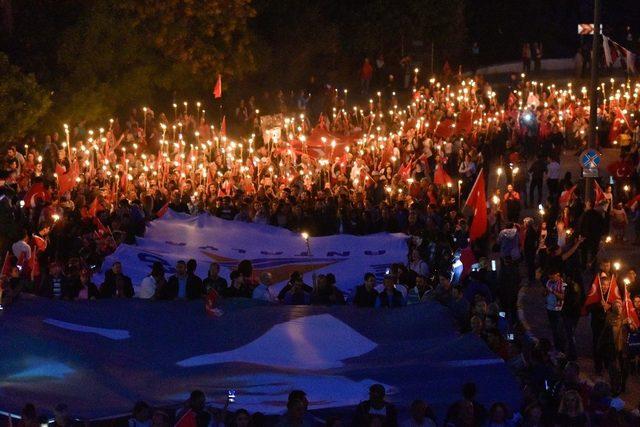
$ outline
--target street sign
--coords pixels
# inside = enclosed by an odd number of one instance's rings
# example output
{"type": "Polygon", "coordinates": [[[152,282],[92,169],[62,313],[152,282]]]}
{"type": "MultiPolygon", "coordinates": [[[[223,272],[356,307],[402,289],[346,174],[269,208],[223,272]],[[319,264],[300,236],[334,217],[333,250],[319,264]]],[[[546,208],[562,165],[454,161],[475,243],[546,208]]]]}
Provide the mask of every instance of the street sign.
{"type": "Polygon", "coordinates": [[[583,177],[587,177],[594,178],[598,177],[598,168],[601,161],[601,154],[597,150],[593,149],[588,149],[580,153],[579,160],[583,169],[583,177]]]}
{"type": "Polygon", "coordinates": [[[588,169],[596,168],[599,166],[601,159],[601,154],[597,150],[593,149],[587,149],[581,153],[579,158],[581,164],[583,168],[588,169]]]}
{"type": "Polygon", "coordinates": [[[578,34],[581,35],[593,35],[594,33],[594,24],[585,23],[583,24],[578,24],[578,34]]]}

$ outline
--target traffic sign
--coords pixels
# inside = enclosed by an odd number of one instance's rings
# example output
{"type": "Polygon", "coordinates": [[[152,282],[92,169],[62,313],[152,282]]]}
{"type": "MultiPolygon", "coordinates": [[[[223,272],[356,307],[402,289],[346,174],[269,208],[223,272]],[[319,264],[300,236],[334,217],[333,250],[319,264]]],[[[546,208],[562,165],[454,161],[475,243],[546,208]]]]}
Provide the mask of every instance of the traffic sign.
{"type": "Polygon", "coordinates": [[[579,158],[581,164],[584,169],[597,169],[600,163],[601,159],[601,154],[597,150],[593,149],[588,149],[583,151],[579,158]]]}

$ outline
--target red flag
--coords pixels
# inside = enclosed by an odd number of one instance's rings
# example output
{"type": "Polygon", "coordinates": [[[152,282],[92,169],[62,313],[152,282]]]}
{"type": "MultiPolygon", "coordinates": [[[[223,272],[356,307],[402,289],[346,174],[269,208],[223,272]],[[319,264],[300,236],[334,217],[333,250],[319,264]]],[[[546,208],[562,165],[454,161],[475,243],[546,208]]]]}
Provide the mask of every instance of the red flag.
{"type": "Polygon", "coordinates": [[[49,193],[42,182],[37,183],[33,184],[24,197],[24,201],[27,206],[31,207],[35,207],[38,199],[42,200],[47,201],[51,199],[51,197],[49,193]]]}
{"type": "Polygon", "coordinates": [[[79,174],[79,168],[77,162],[73,162],[70,167],[70,169],[68,172],[58,176],[58,190],[59,194],[63,194],[68,191],[70,191],[75,187],[77,183],[76,179],[78,178],[79,174]]]}
{"type": "Polygon", "coordinates": [[[223,118],[220,127],[220,133],[222,136],[226,136],[226,116],[223,116],[223,118]]]}
{"type": "Polygon", "coordinates": [[[169,202],[167,202],[156,212],[156,216],[157,218],[161,218],[167,212],[169,208],[169,202]]]}
{"type": "Polygon", "coordinates": [[[196,427],[197,425],[196,420],[196,416],[195,412],[190,409],[188,409],[180,418],[175,424],[174,427],[196,427]]]}
{"type": "Polygon", "coordinates": [[[218,99],[222,97],[222,87],[221,76],[219,73],[218,76],[217,81],[213,90],[213,94],[215,99],[218,99]]]}
{"type": "Polygon", "coordinates": [[[577,184],[567,190],[564,190],[559,197],[559,203],[560,207],[564,207],[568,205],[572,198],[577,187],[577,184]]]}
{"type": "Polygon", "coordinates": [[[469,236],[472,241],[482,236],[486,233],[488,225],[484,173],[482,169],[481,169],[465,204],[473,209],[472,222],[469,231],[469,236]]]}
{"type": "Polygon", "coordinates": [[[40,267],[38,259],[38,246],[36,245],[32,253],[32,256],[30,262],[30,276],[32,281],[35,281],[38,276],[40,276],[40,267]]]}
{"type": "Polygon", "coordinates": [[[11,253],[11,251],[7,251],[4,260],[1,272],[0,273],[1,276],[8,276],[11,274],[12,260],[13,256],[11,253]]]}
{"type": "Polygon", "coordinates": [[[103,210],[101,205],[98,200],[98,197],[95,197],[88,210],[88,213],[90,217],[96,217],[98,212],[102,210],[103,210]]]}
{"type": "Polygon", "coordinates": [[[56,163],[55,174],[59,177],[63,175],[67,172],[64,166],[58,163],[56,163]]]}
{"type": "Polygon", "coordinates": [[[597,181],[594,180],[595,199],[595,203],[593,204],[597,205],[604,201],[605,201],[605,196],[604,192],[600,186],[597,181]]]}
{"type": "Polygon", "coordinates": [[[625,291],[624,310],[625,308],[627,318],[630,319],[636,329],[640,327],[640,319],[628,292],[627,286],[625,286],[625,291]]]}
{"type": "Polygon", "coordinates": [[[109,234],[111,233],[109,228],[105,226],[104,225],[100,220],[99,218],[95,217],[93,219],[93,224],[95,225],[98,232],[103,234],[104,235],[109,234]]]}
{"type": "Polygon", "coordinates": [[[609,291],[607,297],[607,301],[609,304],[613,304],[616,300],[622,300],[622,296],[620,295],[620,291],[618,287],[617,281],[615,275],[612,275],[610,282],[610,286],[609,291]]]}
{"type": "Polygon", "coordinates": [[[600,285],[600,278],[598,273],[595,278],[588,293],[582,308],[582,315],[587,315],[587,307],[593,304],[599,303],[604,300],[604,296],[602,295],[602,291],[600,285]]]}
{"type": "Polygon", "coordinates": [[[46,250],[47,246],[47,241],[43,238],[37,235],[32,236],[33,240],[33,244],[32,246],[33,250],[37,250],[42,251],[46,250]]]}
{"type": "Polygon", "coordinates": [[[436,167],[434,174],[434,183],[439,186],[447,185],[449,183],[453,183],[453,181],[451,177],[446,172],[441,164],[437,164],[436,167]]]}
{"type": "Polygon", "coordinates": [[[119,185],[122,192],[125,192],[127,188],[127,184],[128,174],[125,172],[124,171],[120,177],[119,184],[119,185]]]}

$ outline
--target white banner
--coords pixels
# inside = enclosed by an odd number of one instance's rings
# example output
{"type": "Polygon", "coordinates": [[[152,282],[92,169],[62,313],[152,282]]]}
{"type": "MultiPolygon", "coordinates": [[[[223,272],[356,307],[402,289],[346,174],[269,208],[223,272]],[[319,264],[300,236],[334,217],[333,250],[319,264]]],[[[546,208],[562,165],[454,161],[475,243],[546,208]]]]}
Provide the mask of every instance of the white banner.
{"type": "Polygon", "coordinates": [[[307,284],[311,284],[311,273],[322,274],[333,273],[336,277],[338,286],[345,291],[350,291],[363,282],[363,275],[368,272],[374,273],[379,281],[392,263],[407,263],[407,235],[382,233],[364,236],[340,235],[321,237],[309,237],[309,254],[305,239],[299,234],[277,227],[225,220],[205,214],[194,216],[168,211],[163,217],[148,224],[145,238],[138,238],[136,245],[120,245],[114,253],[106,258],[101,271],[95,278],[96,285],[101,285],[105,271],[111,267],[116,260],[123,264],[123,273],[131,278],[135,288],[149,272],[154,261],[159,261],[164,265],[167,277],[175,272],[176,261],[194,259],[198,262],[197,273],[201,278],[205,278],[211,261],[221,265],[221,276],[227,278],[241,260],[252,260],[255,280],[263,272],[271,272],[278,289],[284,285],[293,271],[301,271],[307,284]]]}

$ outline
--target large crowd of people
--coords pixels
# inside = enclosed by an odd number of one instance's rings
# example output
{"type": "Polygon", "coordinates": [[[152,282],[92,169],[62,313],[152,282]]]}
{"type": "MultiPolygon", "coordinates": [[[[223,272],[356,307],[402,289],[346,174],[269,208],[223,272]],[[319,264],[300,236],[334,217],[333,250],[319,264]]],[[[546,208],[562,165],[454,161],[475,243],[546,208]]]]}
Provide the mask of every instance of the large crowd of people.
{"type": "MultiPolygon", "coordinates": [[[[391,308],[433,300],[449,307],[461,330],[478,335],[517,372],[523,383],[524,403],[519,409],[497,402],[487,410],[474,400],[474,386],[468,386],[445,420],[432,420],[427,402],[414,401],[407,425],[538,425],[581,426],[627,425],[620,398],[636,354],[640,289],[634,267],[604,258],[601,245],[640,243],[639,158],[640,84],[610,81],[599,86],[598,145],[615,149],[620,158],[610,165],[602,179],[586,189],[562,162],[563,153],[579,153],[587,146],[589,97],[585,88],[532,81],[525,75],[512,75],[503,94],[498,95],[487,81],[451,75],[444,81],[424,80],[415,69],[413,90],[397,92],[382,80],[365,100],[314,80],[301,92],[267,94],[241,101],[233,113],[211,121],[200,103],[176,103],[167,115],[145,108],[132,110],[128,118],[108,120],[104,127],[88,128],[86,122],[64,127],[64,132],[15,140],[3,153],[0,180],[0,253],[5,254],[2,272],[2,302],[6,310],[24,292],[55,299],[141,298],[161,299],[256,298],[276,304],[350,305],[391,308]],[[144,234],[146,225],[170,209],[194,215],[206,212],[226,220],[267,224],[318,235],[402,232],[410,236],[408,263],[391,265],[381,284],[372,273],[364,272],[363,283],[346,295],[337,285],[341,278],[330,274],[306,278],[296,271],[281,292],[273,292],[269,273],[254,277],[250,260],[241,262],[228,278],[220,276],[219,265],[211,264],[206,278],[197,277],[195,260],[180,261],[170,278],[158,262],[142,282],[133,284],[120,262],[106,267],[104,283],[93,284],[92,275],[120,243],[131,243],[144,234]],[[517,297],[521,285],[545,287],[545,308],[554,341],[532,340],[518,319],[517,297]],[[589,382],[579,376],[575,332],[578,319],[587,312],[592,322],[594,368],[598,374],[607,370],[608,381],[589,382]],[[487,225],[483,235],[469,239],[471,223],[463,203],[480,175],[486,186],[487,225]],[[460,275],[452,276],[451,263],[459,257],[471,260],[460,275]]],[[[384,390],[371,389],[371,399],[357,407],[354,425],[398,425],[396,409],[384,400],[384,390]]],[[[200,418],[230,425],[263,425],[260,416],[240,410],[223,416],[204,409],[204,396],[195,391],[187,405],[200,418]]],[[[281,425],[315,425],[307,417],[303,391],[290,398],[281,425]]],[[[130,425],[167,425],[175,416],[137,403],[130,425]]],[[[24,425],[37,418],[35,409],[27,405],[23,415],[24,425]]],[[[325,425],[339,425],[351,421],[335,419],[325,425]]]]}

